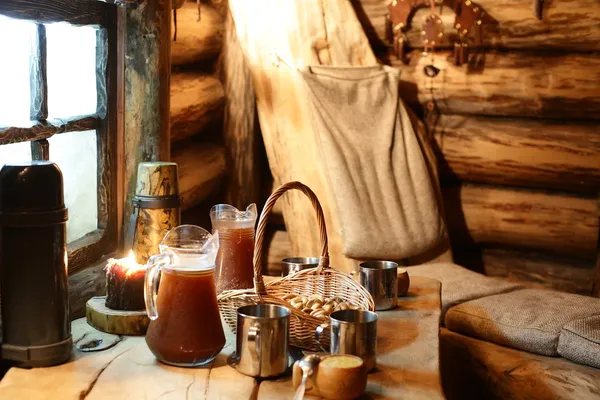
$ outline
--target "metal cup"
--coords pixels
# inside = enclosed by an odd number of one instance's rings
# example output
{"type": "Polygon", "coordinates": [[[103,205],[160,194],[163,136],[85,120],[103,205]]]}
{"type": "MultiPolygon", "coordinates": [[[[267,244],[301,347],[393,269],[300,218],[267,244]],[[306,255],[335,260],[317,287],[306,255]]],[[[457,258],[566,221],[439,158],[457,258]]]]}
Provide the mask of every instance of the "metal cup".
{"type": "Polygon", "coordinates": [[[313,257],[294,257],[292,258],[286,258],[282,260],[282,276],[286,276],[304,269],[313,268],[317,267],[319,262],[319,258],[313,257]]]}
{"type": "Polygon", "coordinates": [[[243,374],[255,377],[271,377],[284,373],[288,367],[288,357],[289,317],[291,313],[286,307],[268,304],[241,306],[237,311],[237,327],[235,368],[243,374]]]}
{"type": "Polygon", "coordinates": [[[386,310],[395,308],[397,306],[398,288],[398,263],[389,261],[368,261],[360,264],[358,273],[360,284],[372,295],[375,305],[375,310],[386,310]]]}
{"type": "Polygon", "coordinates": [[[357,356],[362,358],[368,371],[372,370],[376,366],[377,346],[377,314],[371,311],[359,310],[341,310],[329,314],[330,321],[322,324],[316,328],[315,338],[318,344],[322,347],[320,343],[320,335],[330,326],[330,354],[348,354],[357,356]]]}

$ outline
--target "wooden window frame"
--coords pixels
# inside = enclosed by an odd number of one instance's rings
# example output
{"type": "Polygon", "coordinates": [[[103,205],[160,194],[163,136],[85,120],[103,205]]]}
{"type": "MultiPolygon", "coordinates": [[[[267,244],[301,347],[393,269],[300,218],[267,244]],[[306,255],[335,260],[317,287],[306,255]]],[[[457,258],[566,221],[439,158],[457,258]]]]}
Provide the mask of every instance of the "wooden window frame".
{"type": "Polygon", "coordinates": [[[46,3],[38,0],[3,0],[0,4],[0,14],[15,19],[29,20],[37,24],[36,54],[32,57],[31,78],[42,84],[32,85],[30,114],[32,119],[29,127],[0,127],[0,145],[27,141],[31,143],[32,159],[48,159],[48,138],[61,133],[88,130],[96,130],[98,162],[97,168],[98,176],[98,222],[97,229],[68,244],[69,274],[74,273],[97,261],[103,256],[118,251],[121,231],[123,192],[120,188],[123,182],[122,173],[122,129],[118,110],[122,102],[119,96],[119,80],[123,78],[118,67],[122,61],[122,52],[119,43],[119,11],[115,5],[92,0],[53,0],[46,3]],[[44,23],[65,22],[75,25],[97,26],[96,67],[98,106],[95,114],[53,120],[47,119],[46,52],[46,37],[44,23]],[[106,62],[99,63],[99,58],[106,62]]]}

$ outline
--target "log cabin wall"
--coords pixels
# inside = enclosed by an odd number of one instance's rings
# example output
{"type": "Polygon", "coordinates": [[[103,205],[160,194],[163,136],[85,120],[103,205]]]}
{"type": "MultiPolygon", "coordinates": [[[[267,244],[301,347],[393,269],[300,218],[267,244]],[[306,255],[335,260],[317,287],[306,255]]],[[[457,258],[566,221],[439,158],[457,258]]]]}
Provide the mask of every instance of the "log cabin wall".
{"type": "Polygon", "coordinates": [[[413,51],[408,54],[406,64],[394,57],[383,42],[388,0],[359,0],[352,2],[374,49],[382,61],[400,69],[403,82],[401,94],[406,102],[423,116],[426,104],[433,100],[440,114],[424,118],[437,145],[447,218],[456,262],[484,273],[530,284],[590,295],[595,280],[598,236],[598,195],[600,188],[600,9],[597,0],[585,0],[544,2],[542,21],[534,16],[530,0],[481,0],[477,2],[487,15],[483,43],[472,50],[468,65],[454,66],[450,50],[455,38],[454,11],[448,7],[438,7],[447,35],[433,56],[433,64],[442,71],[434,79],[424,76],[423,67],[432,61],[422,56],[420,28],[429,12],[426,8],[416,11],[406,36],[413,51]]]}
{"type": "MultiPolygon", "coordinates": [[[[170,111],[171,133],[171,160],[179,164],[180,191],[183,198],[182,223],[196,223],[210,230],[208,215],[211,204],[222,198],[226,173],[225,150],[221,134],[225,101],[223,86],[218,77],[217,66],[223,43],[224,25],[224,15],[209,1],[203,1],[198,4],[193,0],[186,0],[181,8],[176,10],[177,32],[175,40],[171,44],[171,68],[170,111]]],[[[172,34],[176,33],[173,25],[172,34]]]]}
{"type": "MultiPolygon", "coordinates": [[[[434,80],[423,75],[423,67],[431,62],[432,57],[422,58],[421,27],[428,13],[428,8],[418,9],[412,19],[412,27],[406,34],[411,51],[403,62],[394,57],[385,42],[385,17],[389,0],[351,0],[357,14],[380,61],[401,69],[401,94],[406,103],[424,118],[438,151],[445,206],[455,261],[476,271],[531,285],[589,295],[600,276],[598,261],[600,162],[600,10],[597,0],[554,1],[544,3],[542,21],[534,16],[530,0],[482,0],[478,2],[488,15],[482,44],[472,49],[468,65],[454,66],[451,51],[455,39],[454,12],[448,7],[438,8],[447,34],[433,56],[433,64],[442,71],[434,80]],[[435,117],[425,116],[426,103],[434,101],[439,112],[435,117]]],[[[279,230],[274,234],[269,255],[270,265],[275,271],[281,255],[289,254],[289,239],[285,231],[279,230]]],[[[272,227],[281,227],[283,220],[279,212],[272,220],[272,227]]],[[[267,182],[262,189],[271,189],[267,182]]]]}

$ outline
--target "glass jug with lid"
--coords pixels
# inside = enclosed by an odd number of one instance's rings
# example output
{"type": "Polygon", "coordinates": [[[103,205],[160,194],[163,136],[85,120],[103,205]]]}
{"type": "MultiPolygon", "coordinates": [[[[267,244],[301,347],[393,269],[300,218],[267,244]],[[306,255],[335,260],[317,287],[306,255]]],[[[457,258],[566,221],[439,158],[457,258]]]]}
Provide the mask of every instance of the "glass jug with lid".
{"type": "Polygon", "coordinates": [[[213,233],[218,232],[220,243],[220,249],[217,257],[215,274],[218,293],[228,290],[252,288],[254,284],[254,274],[253,265],[255,224],[257,216],[257,206],[253,203],[247,207],[245,211],[241,211],[231,205],[219,204],[212,207],[210,211],[213,233]]]}
{"type": "Polygon", "coordinates": [[[183,225],[169,231],[159,245],[160,253],[149,258],[147,266],[144,292],[147,312],[151,320],[146,335],[146,343],[157,359],[167,364],[179,366],[200,366],[211,362],[222,349],[225,344],[225,337],[218,307],[214,276],[215,261],[219,246],[218,234],[213,235],[199,227],[191,225],[183,225]]]}

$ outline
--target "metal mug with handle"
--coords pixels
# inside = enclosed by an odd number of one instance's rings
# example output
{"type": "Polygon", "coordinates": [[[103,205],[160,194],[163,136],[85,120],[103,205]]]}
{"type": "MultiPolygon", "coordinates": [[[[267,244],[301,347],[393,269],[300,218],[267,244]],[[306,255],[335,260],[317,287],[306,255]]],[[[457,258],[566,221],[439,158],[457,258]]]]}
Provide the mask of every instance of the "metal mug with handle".
{"type": "Polygon", "coordinates": [[[370,311],[360,310],[340,310],[329,314],[330,321],[322,324],[316,328],[315,335],[315,339],[325,352],[326,351],[321,344],[320,340],[323,333],[327,328],[330,328],[330,354],[348,354],[357,356],[362,358],[368,371],[374,369],[376,365],[377,347],[377,321],[378,317],[376,313],[370,311]]]}
{"type": "Polygon", "coordinates": [[[269,304],[241,306],[237,311],[237,328],[235,368],[243,374],[255,377],[270,377],[280,375],[287,370],[289,361],[288,344],[290,311],[286,307],[269,304]]]}

